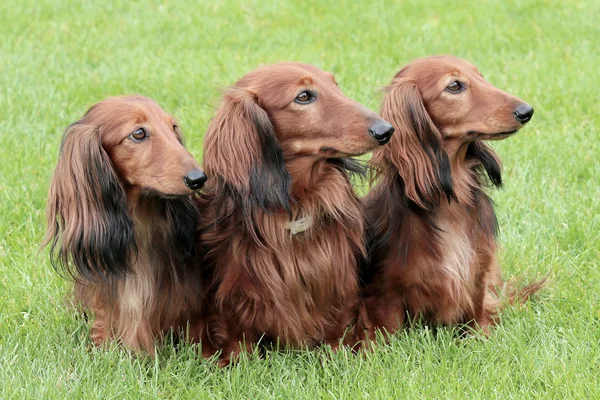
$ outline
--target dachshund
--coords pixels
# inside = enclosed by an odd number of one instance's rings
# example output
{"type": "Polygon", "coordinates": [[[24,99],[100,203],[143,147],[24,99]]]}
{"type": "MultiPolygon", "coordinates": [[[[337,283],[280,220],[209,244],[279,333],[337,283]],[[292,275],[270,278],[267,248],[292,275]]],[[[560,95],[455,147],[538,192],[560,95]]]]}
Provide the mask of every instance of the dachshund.
{"type": "MultiPolygon", "coordinates": [[[[70,125],[64,133],[58,162],[52,179],[47,207],[47,230],[43,246],[49,245],[52,266],[75,280],[75,301],[95,317],[89,332],[94,345],[101,345],[109,339],[115,339],[130,349],[154,354],[155,342],[172,329],[181,332],[188,326],[199,326],[203,288],[195,252],[200,214],[193,197],[207,179],[205,173],[183,145],[182,133],[175,119],[152,100],[141,96],[125,96],[109,98],[91,107],[80,120],[70,125]]],[[[198,340],[200,332],[187,332],[192,339],[198,340]]]]}
{"type": "Polygon", "coordinates": [[[532,118],[534,110],[530,105],[487,82],[474,65],[453,56],[433,56],[413,61],[400,71],[385,90],[381,108],[382,117],[391,122],[397,132],[386,147],[375,150],[369,163],[372,168],[371,183],[377,182],[368,195],[363,199],[369,239],[369,263],[361,272],[362,291],[361,324],[363,337],[372,339],[376,330],[390,333],[402,328],[407,316],[435,325],[449,325],[470,324],[488,335],[490,326],[496,322],[500,295],[498,289],[504,289],[509,301],[526,299],[542,287],[544,280],[529,285],[517,293],[504,285],[497,259],[497,235],[498,225],[491,200],[484,191],[488,179],[497,188],[502,184],[500,159],[485,141],[503,139],[513,135],[532,118]]]}
{"type": "Polygon", "coordinates": [[[226,365],[243,349],[250,352],[259,340],[274,341],[286,348],[307,348],[326,343],[336,348],[354,318],[358,292],[358,260],[365,253],[363,212],[360,200],[354,193],[350,176],[365,167],[349,157],[361,155],[387,143],[395,129],[375,113],[345,96],[339,88],[332,74],[307,64],[290,62],[262,67],[250,72],[225,92],[220,108],[209,125],[204,144],[204,166],[211,179],[201,197],[204,224],[201,229],[202,243],[206,251],[207,290],[211,299],[210,321],[207,326],[209,340],[214,349],[221,352],[221,365],[226,365]]]}

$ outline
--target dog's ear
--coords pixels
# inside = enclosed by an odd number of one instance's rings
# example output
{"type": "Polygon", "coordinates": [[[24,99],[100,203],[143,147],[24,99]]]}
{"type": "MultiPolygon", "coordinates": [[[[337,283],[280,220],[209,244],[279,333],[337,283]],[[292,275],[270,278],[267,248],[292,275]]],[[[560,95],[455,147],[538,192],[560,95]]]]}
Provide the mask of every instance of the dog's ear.
{"type": "Polygon", "coordinates": [[[274,127],[266,111],[260,107],[254,94],[244,89],[233,87],[225,93],[222,105],[211,122],[204,143],[204,164],[208,175],[220,180],[235,191],[244,201],[248,200],[270,212],[283,211],[290,212],[290,194],[291,178],[285,166],[282,150],[277,139],[274,127]]]}
{"type": "Polygon", "coordinates": [[[484,169],[490,181],[495,187],[499,188],[503,185],[502,178],[502,165],[500,160],[492,148],[487,144],[479,140],[469,143],[466,155],[467,159],[474,159],[480,162],[480,166],[484,169]]]}
{"type": "Polygon", "coordinates": [[[383,99],[381,109],[381,116],[395,127],[396,131],[389,143],[376,151],[373,161],[376,167],[382,167],[381,163],[388,163],[397,170],[404,183],[406,196],[419,207],[428,209],[439,202],[444,194],[449,200],[454,197],[449,159],[443,148],[441,135],[428,114],[419,91],[414,82],[401,78],[396,78],[386,90],[383,99]]]}
{"type": "Polygon", "coordinates": [[[59,158],[50,187],[47,208],[47,229],[43,245],[50,245],[50,256],[52,264],[59,272],[63,271],[75,279],[82,278],[93,281],[106,278],[122,276],[129,272],[128,257],[135,245],[133,231],[133,223],[127,212],[125,192],[112,166],[111,160],[102,146],[98,127],[80,121],[71,125],[64,134],[59,158]]]}

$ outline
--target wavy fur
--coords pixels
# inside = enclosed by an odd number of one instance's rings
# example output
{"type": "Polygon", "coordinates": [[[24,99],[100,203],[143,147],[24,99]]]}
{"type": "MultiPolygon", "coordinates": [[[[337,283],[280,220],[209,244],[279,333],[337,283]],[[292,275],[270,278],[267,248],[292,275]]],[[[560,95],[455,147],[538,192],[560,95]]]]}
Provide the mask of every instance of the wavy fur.
{"type": "Polygon", "coordinates": [[[183,176],[190,171],[199,171],[200,167],[181,144],[181,134],[172,118],[151,100],[140,96],[109,98],[92,107],[82,119],[68,127],[64,135],[59,157],[50,188],[47,209],[47,230],[44,244],[49,246],[53,267],[75,279],[75,299],[94,317],[90,333],[93,342],[98,345],[113,337],[133,349],[153,353],[155,342],[171,329],[180,333],[190,325],[190,338],[199,340],[201,305],[203,287],[195,261],[196,233],[199,221],[198,210],[192,198],[192,191],[183,184],[183,176]],[[127,136],[141,127],[148,133],[147,139],[137,142],[127,136]]]}
{"type": "Polygon", "coordinates": [[[226,365],[245,343],[246,350],[261,339],[277,341],[284,346],[301,347],[325,343],[336,345],[353,322],[358,291],[357,260],[365,251],[363,238],[364,218],[359,200],[353,192],[349,174],[359,172],[363,169],[347,156],[362,154],[378,145],[368,132],[373,123],[383,123],[377,115],[344,96],[331,75],[307,64],[287,63],[264,67],[250,73],[227,91],[205,137],[204,156],[206,171],[216,178],[207,186],[202,201],[206,224],[202,230],[202,242],[206,249],[212,305],[211,321],[208,330],[213,349],[222,351],[221,362],[226,365]],[[306,231],[294,235],[285,227],[288,223],[304,216],[313,217],[313,225],[306,231]],[[317,95],[313,102],[299,105],[294,98],[305,89],[317,95]]]}
{"type": "MultiPolygon", "coordinates": [[[[447,325],[472,324],[488,332],[490,326],[496,322],[499,306],[498,291],[505,287],[497,260],[496,236],[498,225],[491,200],[483,190],[486,178],[497,187],[502,185],[501,164],[493,149],[481,140],[501,139],[521,128],[522,124],[514,116],[515,108],[525,105],[522,101],[494,87],[485,81],[474,66],[462,60],[448,56],[436,56],[414,61],[400,71],[386,90],[381,107],[381,115],[392,122],[397,131],[389,146],[376,150],[371,161],[376,184],[364,200],[369,236],[369,261],[362,270],[364,308],[360,317],[362,333],[370,339],[379,328],[390,333],[402,328],[407,317],[420,318],[429,323],[447,325]],[[452,92],[447,87],[456,88],[456,80],[463,90],[452,92]]],[[[510,301],[525,300],[543,285],[543,280],[526,286],[519,296],[511,286],[505,291],[510,301]]]]}

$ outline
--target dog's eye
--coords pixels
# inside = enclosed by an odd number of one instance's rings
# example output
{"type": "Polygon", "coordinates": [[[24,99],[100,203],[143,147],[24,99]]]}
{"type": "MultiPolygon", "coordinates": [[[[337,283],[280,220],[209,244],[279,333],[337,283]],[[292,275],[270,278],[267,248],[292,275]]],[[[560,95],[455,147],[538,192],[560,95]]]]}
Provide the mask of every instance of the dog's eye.
{"type": "Polygon", "coordinates": [[[304,91],[299,94],[298,94],[294,100],[296,103],[301,104],[308,104],[316,100],[316,95],[313,93],[309,91],[304,91]]]}
{"type": "Polygon", "coordinates": [[[453,81],[453,82],[449,84],[446,88],[446,91],[453,93],[457,93],[462,91],[464,88],[464,86],[458,81],[453,81]]]}
{"type": "Polygon", "coordinates": [[[175,130],[179,129],[179,126],[177,124],[173,124],[173,130],[175,130]]]}
{"type": "Polygon", "coordinates": [[[143,128],[139,128],[129,135],[129,136],[132,140],[137,142],[145,140],[148,136],[148,135],[145,129],[143,128]]]}

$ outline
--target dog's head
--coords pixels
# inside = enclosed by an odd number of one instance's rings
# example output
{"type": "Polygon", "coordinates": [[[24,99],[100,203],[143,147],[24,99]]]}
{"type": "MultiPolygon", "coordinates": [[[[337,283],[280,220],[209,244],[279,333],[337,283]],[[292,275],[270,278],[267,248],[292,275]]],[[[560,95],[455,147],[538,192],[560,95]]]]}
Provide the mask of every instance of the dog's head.
{"type": "MultiPolygon", "coordinates": [[[[533,114],[533,108],[521,100],[493,86],[484,79],[475,66],[461,59],[451,56],[434,56],[413,61],[399,72],[385,91],[381,111],[382,117],[392,122],[397,131],[389,146],[374,152],[373,164],[380,169],[391,163],[404,180],[406,196],[421,208],[428,208],[438,203],[440,197],[445,196],[450,199],[454,196],[449,158],[446,149],[456,150],[466,143],[468,155],[476,158],[481,162],[492,182],[497,185],[501,184],[500,163],[491,148],[479,140],[484,139],[502,139],[514,133],[530,120],[533,114]]],[[[457,154],[451,153],[451,158],[457,154]]]]}
{"type": "Polygon", "coordinates": [[[182,133],[175,119],[152,100],[141,96],[124,96],[107,99],[93,106],[82,119],[69,127],[63,139],[62,152],[71,152],[78,157],[82,156],[81,151],[86,150],[91,152],[83,157],[101,155],[105,162],[109,159],[121,183],[126,187],[134,187],[143,191],[153,192],[166,197],[186,196],[201,188],[206,180],[206,176],[196,161],[184,147],[182,133]],[[81,145],[85,141],[90,142],[90,148],[86,149],[81,145]],[[98,153],[91,154],[92,149],[98,153]]]}
{"type": "MultiPolygon", "coordinates": [[[[78,121],[69,126],[64,134],[59,157],[50,188],[47,209],[47,228],[45,244],[51,243],[51,259],[55,267],[61,266],[71,274],[93,280],[101,277],[122,275],[129,270],[128,261],[129,252],[134,246],[133,225],[128,208],[128,195],[140,196],[147,195],[168,199],[183,199],[202,187],[206,177],[199,165],[183,146],[181,132],[173,117],[164,112],[153,100],[139,96],[113,97],[96,104],[78,121]]],[[[172,207],[170,219],[174,221],[179,214],[193,216],[189,204],[183,202],[172,207]]],[[[191,222],[184,222],[185,226],[198,224],[191,218],[191,222]]]]}
{"type": "Polygon", "coordinates": [[[217,177],[243,196],[252,199],[261,207],[270,211],[289,209],[289,192],[291,181],[286,165],[287,160],[303,157],[315,159],[340,158],[360,155],[388,142],[394,130],[392,126],[373,112],[345,96],[338,87],[333,75],[308,64],[294,63],[285,63],[262,67],[248,74],[225,92],[222,105],[213,119],[205,138],[204,155],[205,165],[208,173],[217,177]]]}
{"type": "Polygon", "coordinates": [[[532,118],[535,109],[520,99],[494,86],[485,80],[475,65],[464,60],[451,56],[435,56],[417,60],[411,63],[398,74],[394,81],[394,85],[400,85],[404,82],[414,84],[418,90],[428,114],[444,139],[456,139],[464,141],[479,139],[497,140],[505,138],[518,130],[532,118]]]}

